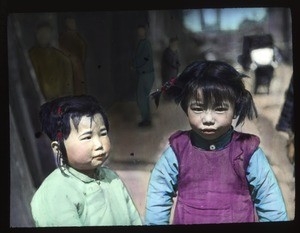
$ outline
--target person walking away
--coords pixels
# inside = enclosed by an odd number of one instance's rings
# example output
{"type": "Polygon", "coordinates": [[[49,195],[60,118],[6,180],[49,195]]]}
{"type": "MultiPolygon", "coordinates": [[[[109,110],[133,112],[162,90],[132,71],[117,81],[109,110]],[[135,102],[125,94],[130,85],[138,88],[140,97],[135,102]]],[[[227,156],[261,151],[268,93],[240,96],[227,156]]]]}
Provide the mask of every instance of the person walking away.
{"type": "Polygon", "coordinates": [[[154,69],[152,49],[150,41],[147,38],[146,33],[147,33],[145,25],[139,25],[137,29],[138,43],[135,52],[133,61],[133,65],[136,72],[138,78],[137,89],[137,101],[138,107],[140,111],[141,116],[141,120],[138,124],[139,127],[151,126],[150,98],[149,97],[154,81],[155,77],[154,69]]]}

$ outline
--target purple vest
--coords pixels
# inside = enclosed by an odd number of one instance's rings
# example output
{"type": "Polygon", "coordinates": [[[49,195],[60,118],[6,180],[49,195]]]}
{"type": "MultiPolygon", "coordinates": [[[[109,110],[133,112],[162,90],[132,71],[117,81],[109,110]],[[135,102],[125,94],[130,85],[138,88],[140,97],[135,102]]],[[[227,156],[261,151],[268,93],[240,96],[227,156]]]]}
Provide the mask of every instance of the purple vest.
{"type": "Polygon", "coordinates": [[[256,213],[253,201],[252,202],[246,175],[246,170],[248,166],[250,158],[258,146],[260,141],[257,136],[234,131],[231,142],[224,148],[220,150],[208,151],[192,146],[189,134],[190,131],[178,131],[170,137],[169,141],[178,161],[179,168],[178,183],[178,192],[177,201],[174,214],[173,224],[229,223],[240,222],[253,222],[257,220],[256,213]]]}

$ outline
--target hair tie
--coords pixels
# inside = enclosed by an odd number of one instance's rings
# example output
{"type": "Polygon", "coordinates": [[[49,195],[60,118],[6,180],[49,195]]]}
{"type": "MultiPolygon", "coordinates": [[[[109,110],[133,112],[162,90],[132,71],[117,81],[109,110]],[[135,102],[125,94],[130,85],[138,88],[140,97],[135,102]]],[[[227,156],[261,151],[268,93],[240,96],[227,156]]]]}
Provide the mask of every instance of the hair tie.
{"type": "Polygon", "coordinates": [[[173,86],[174,86],[177,78],[175,77],[172,78],[165,83],[162,87],[161,90],[164,94],[165,93],[173,86]]]}
{"type": "Polygon", "coordinates": [[[60,131],[58,131],[57,134],[57,141],[61,141],[63,136],[62,132],[60,131]]]}
{"type": "Polygon", "coordinates": [[[159,105],[160,97],[161,97],[161,93],[166,94],[167,94],[167,92],[170,88],[174,86],[177,78],[175,77],[173,77],[165,83],[160,89],[158,89],[154,92],[149,95],[154,99],[156,107],[160,106],[159,105]]]}
{"type": "Polygon", "coordinates": [[[60,105],[57,110],[57,114],[60,115],[62,114],[62,109],[60,105]]]}
{"type": "Polygon", "coordinates": [[[58,121],[57,122],[57,126],[58,128],[56,137],[57,139],[57,141],[61,141],[63,137],[62,128],[62,118],[61,120],[62,116],[62,112],[63,114],[62,108],[60,105],[57,109],[57,114],[59,117],[58,121]]]}

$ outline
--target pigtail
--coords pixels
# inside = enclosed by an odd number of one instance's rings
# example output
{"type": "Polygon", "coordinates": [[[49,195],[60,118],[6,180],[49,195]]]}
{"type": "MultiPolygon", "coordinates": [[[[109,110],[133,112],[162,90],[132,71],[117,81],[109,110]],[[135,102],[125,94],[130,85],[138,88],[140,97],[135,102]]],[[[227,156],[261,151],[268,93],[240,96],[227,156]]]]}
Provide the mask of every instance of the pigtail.
{"type": "Polygon", "coordinates": [[[45,134],[46,133],[50,140],[53,140],[52,130],[53,126],[51,121],[51,117],[52,103],[50,102],[46,102],[48,103],[44,103],[40,108],[39,114],[39,118],[41,125],[42,130],[45,134]]]}
{"type": "Polygon", "coordinates": [[[246,117],[250,120],[257,118],[258,115],[256,106],[255,105],[252,95],[245,87],[242,79],[245,78],[249,78],[251,77],[243,73],[238,73],[238,79],[241,80],[241,85],[242,85],[239,89],[241,90],[236,102],[236,116],[238,116],[238,121],[237,119],[236,126],[237,126],[242,123],[243,123],[246,118],[246,117]]]}
{"type": "Polygon", "coordinates": [[[58,110],[55,110],[53,114],[56,114],[57,119],[56,126],[56,139],[59,143],[60,142],[63,140],[63,111],[61,106],[60,106],[56,109],[58,110]]]}
{"type": "Polygon", "coordinates": [[[36,138],[40,138],[44,132],[45,133],[46,133],[49,138],[50,138],[50,136],[47,132],[49,131],[45,128],[49,125],[50,104],[48,103],[44,103],[40,108],[39,115],[39,120],[41,129],[39,131],[35,132],[35,136],[36,138]]]}
{"type": "Polygon", "coordinates": [[[53,100],[53,101],[45,103],[40,107],[39,116],[40,122],[42,127],[42,131],[47,134],[47,135],[51,141],[57,141],[59,145],[59,149],[56,155],[56,162],[57,166],[61,169],[67,162],[67,160],[65,148],[63,143],[64,135],[64,126],[63,128],[64,123],[63,122],[65,113],[63,108],[62,105],[59,105],[57,100],[53,100]]]}
{"type": "Polygon", "coordinates": [[[176,103],[176,100],[182,91],[182,86],[180,82],[177,77],[173,77],[175,78],[172,78],[164,84],[161,88],[162,89],[158,89],[154,92],[150,94],[150,97],[155,100],[154,101],[157,108],[158,107],[160,101],[161,95],[165,95],[170,97],[174,99],[176,103]]]}
{"type": "Polygon", "coordinates": [[[150,92],[150,97],[153,99],[156,106],[158,108],[162,92],[162,91],[161,89],[157,89],[155,92],[151,93],[150,92]]]}
{"type": "Polygon", "coordinates": [[[238,117],[238,121],[237,119],[236,126],[237,126],[243,122],[245,122],[244,121],[246,117],[250,120],[257,117],[258,116],[257,111],[253,98],[251,94],[248,90],[244,89],[241,93],[236,103],[236,114],[238,117]]]}
{"type": "Polygon", "coordinates": [[[175,101],[178,105],[181,101],[184,94],[184,91],[186,87],[187,82],[188,83],[196,77],[198,77],[201,72],[201,68],[202,69],[208,65],[208,64],[205,63],[200,61],[195,61],[186,67],[182,73],[179,76],[171,78],[170,80],[165,83],[162,87],[151,94],[150,95],[154,100],[157,108],[159,106],[159,102],[161,97],[161,95],[165,95],[169,97],[175,101]]]}
{"type": "Polygon", "coordinates": [[[56,133],[54,136],[59,145],[59,151],[58,149],[56,160],[57,158],[57,165],[63,173],[63,170],[64,166],[68,163],[67,159],[67,155],[63,140],[64,140],[65,136],[65,126],[64,128],[65,122],[63,121],[70,118],[66,115],[67,112],[63,104],[62,104],[58,106],[54,105],[51,113],[53,117],[54,121],[53,123],[55,128],[54,128],[53,132],[56,133]]]}

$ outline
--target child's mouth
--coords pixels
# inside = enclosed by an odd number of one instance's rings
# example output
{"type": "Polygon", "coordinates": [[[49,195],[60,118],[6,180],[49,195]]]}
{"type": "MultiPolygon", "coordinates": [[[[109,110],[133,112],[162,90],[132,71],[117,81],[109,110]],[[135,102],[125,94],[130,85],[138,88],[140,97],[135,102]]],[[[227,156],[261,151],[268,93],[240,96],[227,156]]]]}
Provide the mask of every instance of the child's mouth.
{"type": "Polygon", "coordinates": [[[101,160],[106,158],[106,154],[102,154],[94,156],[93,155],[93,159],[101,160]]]}
{"type": "Polygon", "coordinates": [[[214,129],[203,129],[205,130],[201,130],[203,134],[213,134],[217,131],[214,129]]]}

